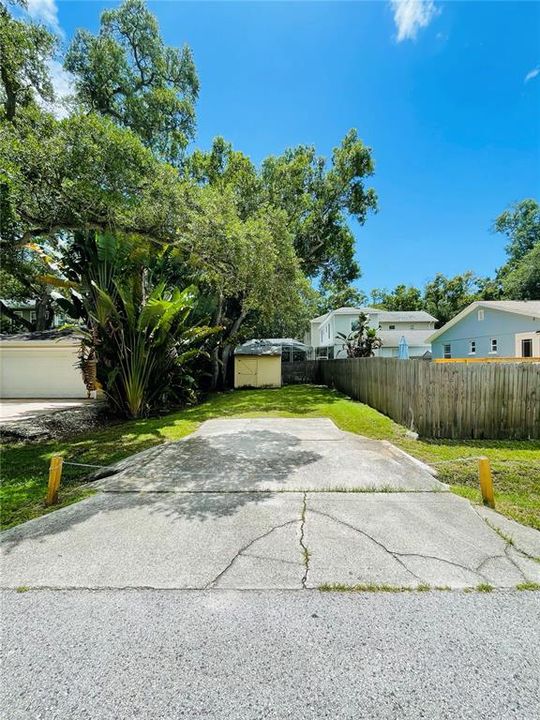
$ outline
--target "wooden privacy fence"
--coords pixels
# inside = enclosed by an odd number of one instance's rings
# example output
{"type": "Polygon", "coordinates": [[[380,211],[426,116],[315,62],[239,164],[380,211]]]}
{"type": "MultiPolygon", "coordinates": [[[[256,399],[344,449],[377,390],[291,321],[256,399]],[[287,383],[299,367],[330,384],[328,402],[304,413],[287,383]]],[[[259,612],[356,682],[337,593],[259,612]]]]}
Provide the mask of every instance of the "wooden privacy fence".
{"type": "Polygon", "coordinates": [[[540,439],[540,364],[519,363],[503,364],[439,364],[418,360],[402,360],[386,358],[353,359],[313,361],[317,364],[319,382],[335,388],[358,400],[367,404],[425,437],[464,439],[476,438],[507,439],[540,439]]]}

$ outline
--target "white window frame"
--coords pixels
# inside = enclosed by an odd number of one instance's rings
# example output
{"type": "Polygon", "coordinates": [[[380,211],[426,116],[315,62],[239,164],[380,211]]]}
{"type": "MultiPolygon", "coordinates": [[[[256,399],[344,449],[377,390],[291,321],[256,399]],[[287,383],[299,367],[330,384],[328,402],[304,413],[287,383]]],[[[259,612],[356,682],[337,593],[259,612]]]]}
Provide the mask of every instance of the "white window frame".
{"type": "Polygon", "coordinates": [[[484,309],[478,309],[477,317],[478,321],[483,321],[484,319],[484,309]]]}
{"type": "Polygon", "coordinates": [[[490,338],[490,349],[489,353],[490,355],[494,355],[498,354],[498,338],[490,338]]]}
{"type": "Polygon", "coordinates": [[[389,324],[389,328],[387,329],[391,330],[395,330],[396,328],[395,324],[389,324]]]}
{"type": "Polygon", "coordinates": [[[475,355],[476,353],[476,341],[474,340],[470,340],[469,343],[469,355],[475,355]]]}
{"type": "Polygon", "coordinates": [[[522,338],[520,341],[520,347],[521,353],[520,357],[524,358],[525,357],[534,357],[534,343],[532,335],[531,337],[522,338]],[[530,343],[531,353],[530,355],[524,355],[524,343],[526,342],[530,343]]]}
{"type": "Polygon", "coordinates": [[[450,359],[452,358],[451,347],[451,343],[444,343],[443,346],[443,358],[446,359],[450,359]]]}

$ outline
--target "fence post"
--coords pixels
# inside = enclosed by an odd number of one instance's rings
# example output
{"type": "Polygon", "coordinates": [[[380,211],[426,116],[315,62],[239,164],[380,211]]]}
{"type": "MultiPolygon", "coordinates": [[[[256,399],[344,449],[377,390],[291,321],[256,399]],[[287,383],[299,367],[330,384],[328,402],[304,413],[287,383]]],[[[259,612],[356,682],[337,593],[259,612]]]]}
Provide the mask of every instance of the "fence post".
{"type": "Polygon", "coordinates": [[[46,506],[50,506],[58,502],[58,492],[62,473],[63,459],[61,456],[56,455],[51,458],[49,472],[47,495],[45,501],[46,506]]]}
{"type": "Polygon", "coordinates": [[[483,503],[491,508],[495,508],[493,481],[490,463],[489,459],[486,457],[481,457],[479,460],[479,480],[483,503]]]}

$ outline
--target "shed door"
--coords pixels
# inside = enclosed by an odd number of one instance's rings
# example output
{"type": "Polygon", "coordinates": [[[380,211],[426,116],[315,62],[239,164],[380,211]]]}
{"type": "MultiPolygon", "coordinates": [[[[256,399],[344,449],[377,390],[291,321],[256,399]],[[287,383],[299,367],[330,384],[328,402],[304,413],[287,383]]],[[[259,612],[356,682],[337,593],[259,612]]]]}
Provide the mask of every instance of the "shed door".
{"type": "Polygon", "coordinates": [[[257,387],[257,370],[258,368],[257,357],[251,356],[238,356],[235,357],[236,362],[235,366],[236,372],[236,387],[247,386],[257,387]]]}

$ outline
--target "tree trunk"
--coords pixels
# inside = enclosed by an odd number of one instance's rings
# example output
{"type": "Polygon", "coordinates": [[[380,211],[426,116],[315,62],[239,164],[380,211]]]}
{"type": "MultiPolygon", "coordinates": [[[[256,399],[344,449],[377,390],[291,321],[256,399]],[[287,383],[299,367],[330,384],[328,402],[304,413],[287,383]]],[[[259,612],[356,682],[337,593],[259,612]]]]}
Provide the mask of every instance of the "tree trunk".
{"type": "MultiPolygon", "coordinates": [[[[228,366],[231,354],[233,350],[233,344],[227,341],[223,346],[222,350],[221,365],[221,382],[220,384],[222,388],[227,388],[228,366]]],[[[243,309],[233,323],[228,334],[228,340],[234,337],[248,314],[243,309]]]]}
{"type": "Polygon", "coordinates": [[[52,308],[51,298],[48,294],[44,293],[36,300],[35,307],[36,314],[35,331],[49,330],[52,327],[54,314],[52,308]]]}
{"type": "Polygon", "coordinates": [[[12,83],[3,64],[0,68],[0,74],[2,82],[4,86],[5,95],[4,106],[6,118],[8,121],[13,122],[16,110],[16,93],[12,83]]]}
{"type": "MultiPolygon", "coordinates": [[[[211,390],[216,390],[218,385],[220,370],[220,348],[218,344],[212,351],[210,356],[211,368],[211,390]]],[[[221,326],[223,315],[223,293],[220,291],[217,310],[213,319],[213,326],[221,326]]]]}

